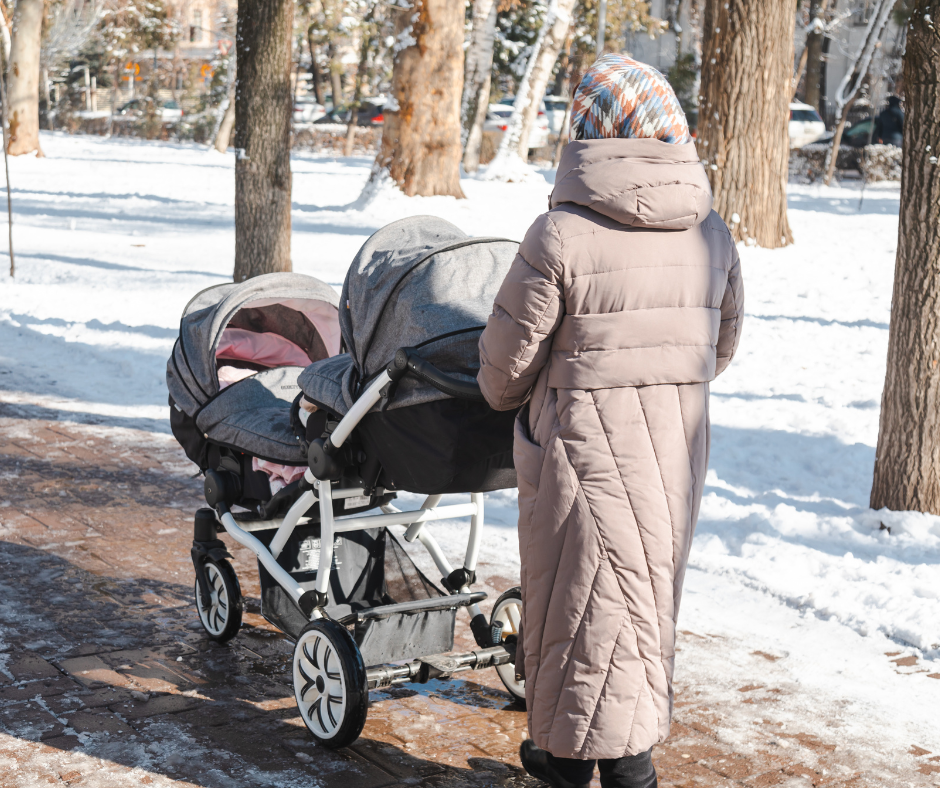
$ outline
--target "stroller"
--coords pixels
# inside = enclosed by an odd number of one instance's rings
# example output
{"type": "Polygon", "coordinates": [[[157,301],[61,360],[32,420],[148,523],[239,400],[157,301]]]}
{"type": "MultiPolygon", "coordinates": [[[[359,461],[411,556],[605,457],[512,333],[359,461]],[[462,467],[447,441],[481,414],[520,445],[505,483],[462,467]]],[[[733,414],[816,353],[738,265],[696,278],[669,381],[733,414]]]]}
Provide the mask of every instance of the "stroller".
{"type": "Polygon", "coordinates": [[[204,472],[207,507],[196,512],[192,556],[196,576],[194,594],[200,619],[209,638],[225,643],[237,634],[243,613],[240,587],[219,532],[223,531],[258,556],[263,616],[293,639],[292,681],[301,718],[314,737],[331,748],[346,746],[358,737],[365,723],[369,690],[412,681],[423,682],[493,665],[513,699],[524,703],[524,684],[513,667],[522,611],[518,587],[499,596],[488,621],[478,606],[487,593],[473,590],[484,515],[484,492],[516,486],[512,457],[513,413],[490,410],[476,384],[477,344],[498,288],[516,252],[517,243],[498,238],[471,238],[446,221],[427,216],[404,219],[379,230],[365,243],[350,267],[339,300],[330,286],[299,274],[272,274],[204,290],[187,305],[167,373],[173,435],[204,472]],[[469,535],[461,566],[454,567],[431,532],[430,522],[470,517],[469,535]],[[404,526],[403,542],[422,544],[442,576],[434,583],[413,562],[392,526],[404,526]],[[455,621],[460,608],[467,608],[477,650],[453,655],[455,621]],[[402,511],[392,503],[402,490],[427,496],[418,508],[402,511]],[[469,502],[441,505],[444,494],[469,494],[469,502]]]}

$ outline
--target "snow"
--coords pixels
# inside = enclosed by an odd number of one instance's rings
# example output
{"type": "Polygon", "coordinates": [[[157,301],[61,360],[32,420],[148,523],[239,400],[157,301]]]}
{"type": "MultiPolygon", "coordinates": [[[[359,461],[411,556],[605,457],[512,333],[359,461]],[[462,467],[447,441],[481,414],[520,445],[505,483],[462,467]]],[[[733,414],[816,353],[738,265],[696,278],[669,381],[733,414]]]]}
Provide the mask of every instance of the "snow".
{"type": "MultiPolygon", "coordinates": [[[[764,667],[767,676],[797,689],[780,703],[780,715],[799,717],[805,730],[872,753],[906,752],[912,743],[933,751],[940,747],[940,681],[928,677],[940,671],[940,518],[913,513],[874,512],[868,506],[887,344],[899,198],[897,183],[868,186],[863,201],[857,188],[790,185],[790,219],[796,243],[782,251],[742,247],[747,315],[739,357],[712,386],[712,454],[678,627],[699,637],[683,636],[677,664],[678,679],[707,688],[717,703],[732,699],[731,669],[759,651],[776,657],[764,667]],[[888,653],[918,658],[915,666],[901,668],[889,661],[888,653]]],[[[0,400],[11,413],[162,433],[169,432],[164,370],[184,304],[197,290],[230,279],[233,260],[233,159],[202,147],[44,134],[45,159],[11,158],[17,279],[0,276],[0,400]]],[[[339,287],[355,251],[376,228],[407,215],[438,214],[471,233],[521,239],[532,219],[545,209],[554,173],[546,170],[512,184],[465,178],[461,184],[468,198],[406,198],[386,182],[359,198],[373,165],[369,159],[294,155],[293,267],[339,287]]],[[[487,527],[481,559],[488,574],[517,574],[514,491],[487,495],[487,527]]],[[[435,525],[444,547],[457,555],[467,525],[435,525]]],[[[740,738],[742,727],[729,720],[727,736],[740,738]]]]}

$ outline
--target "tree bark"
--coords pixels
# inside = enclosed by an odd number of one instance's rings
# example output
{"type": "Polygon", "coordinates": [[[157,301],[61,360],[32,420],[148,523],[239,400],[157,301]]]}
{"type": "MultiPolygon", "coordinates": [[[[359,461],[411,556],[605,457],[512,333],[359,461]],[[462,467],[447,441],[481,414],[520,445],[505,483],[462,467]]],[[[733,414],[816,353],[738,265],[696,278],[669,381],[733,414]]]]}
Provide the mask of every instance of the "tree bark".
{"type": "Polygon", "coordinates": [[[235,202],[236,248],[234,279],[239,282],[266,272],[291,271],[290,248],[291,220],[290,124],[291,118],[291,37],[294,5],[292,0],[239,0],[236,43],[238,76],[235,104],[236,189],[235,202]]]}
{"type": "Polygon", "coordinates": [[[714,208],[728,224],[734,238],[772,249],[793,243],[787,217],[786,191],[789,153],[788,120],[793,61],[793,23],[796,0],[775,0],[771,4],[758,0],[707,0],[705,8],[701,100],[698,130],[698,150],[709,175],[715,200],[714,208]]]}
{"type": "Polygon", "coordinates": [[[19,0],[14,11],[12,26],[12,38],[7,80],[7,93],[9,105],[6,139],[7,150],[10,155],[18,155],[35,152],[41,155],[39,140],[39,86],[41,31],[44,5],[42,0],[19,0]]]}
{"type": "Polygon", "coordinates": [[[372,185],[386,173],[409,196],[447,195],[464,198],[460,183],[460,102],[463,79],[463,40],[464,6],[451,0],[413,0],[408,8],[403,0],[389,8],[396,15],[395,26],[398,50],[394,58],[390,104],[384,110],[385,121],[381,145],[370,180],[372,185]]]}
{"type": "Polygon", "coordinates": [[[478,171],[482,139],[483,126],[488,108],[496,27],[497,7],[495,0],[475,0],[474,4],[472,29],[470,43],[466,55],[463,94],[461,105],[462,141],[464,148],[463,165],[466,172],[478,171]]]}
{"type": "Polygon", "coordinates": [[[916,0],[910,19],[903,69],[906,102],[899,229],[886,373],[871,499],[872,509],[913,510],[940,515],[940,230],[940,167],[936,133],[940,120],[940,0],[916,0]]]}
{"type": "Polygon", "coordinates": [[[310,51],[311,62],[310,67],[311,80],[313,85],[314,96],[317,103],[324,106],[321,84],[321,77],[316,55],[317,51],[314,36],[315,26],[310,24],[307,31],[308,47],[310,51]]]}

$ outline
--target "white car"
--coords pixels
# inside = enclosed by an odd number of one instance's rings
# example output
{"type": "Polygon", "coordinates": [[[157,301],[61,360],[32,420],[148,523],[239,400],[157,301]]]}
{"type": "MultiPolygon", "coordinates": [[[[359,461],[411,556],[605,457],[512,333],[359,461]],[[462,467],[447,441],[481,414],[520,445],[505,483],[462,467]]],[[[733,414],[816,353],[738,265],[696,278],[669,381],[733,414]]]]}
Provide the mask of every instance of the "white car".
{"type": "MultiPolygon", "coordinates": [[[[495,131],[502,132],[506,131],[508,123],[513,111],[512,98],[497,104],[490,104],[483,127],[484,131],[495,131]]],[[[548,144],[549,136],[548,120],[545,113],[543,108],[539,110],[530,134],[529,143],[530,150],[542,147],[548,144]]]]}
{"type": "Polygon", "coordinates": [[[294,101],[293,108],[292,119],[295,124],[306,123],[312,123],[326,115],[326,108],[310,97],[299,97],[294,101]]]}
{"type": "Polygon", "coordinates": [[[817,111],[810,105],[799,102],[794,102],[789,105],[790,110],[788,128],[791,148],[799,148],[817,141],[826,135],[825,124],[817,111]]]}
{"type": "Polygon", "coordinates": [[[565,117],[568,99],[557,96],[546,96],[543,103],[548,121],[549,130],[551,134],[556,135],[560,133],[567,134],[568,128],[562,129],[565,117]]]}

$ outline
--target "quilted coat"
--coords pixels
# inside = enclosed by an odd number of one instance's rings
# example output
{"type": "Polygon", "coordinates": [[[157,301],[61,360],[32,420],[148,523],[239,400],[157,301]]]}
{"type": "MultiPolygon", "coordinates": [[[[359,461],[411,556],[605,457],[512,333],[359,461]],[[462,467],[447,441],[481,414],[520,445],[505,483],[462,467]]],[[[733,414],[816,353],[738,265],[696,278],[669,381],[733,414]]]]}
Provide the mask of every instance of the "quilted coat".
{"type": "Polygon", "coordinates": [[[709,182],[692,144],[672,144],[653,139],[602,139],[571,142],[564,152],[549,206],[528,231],[499,293],[481,340],[480,385],[489,403],[496,409],[522,408],[516,426],[514,455],[519,485],[519,537],[523,602],[523,659],[530,734],[538,746],[561,758],[613,758],[642,752],[666,738],[670,726],[676,621],[683,579],[703,489],[709,453],[708,385],[732,360],[742,331],[743,289],[738,256],[727,227],[713,210],[709,182]]]}

